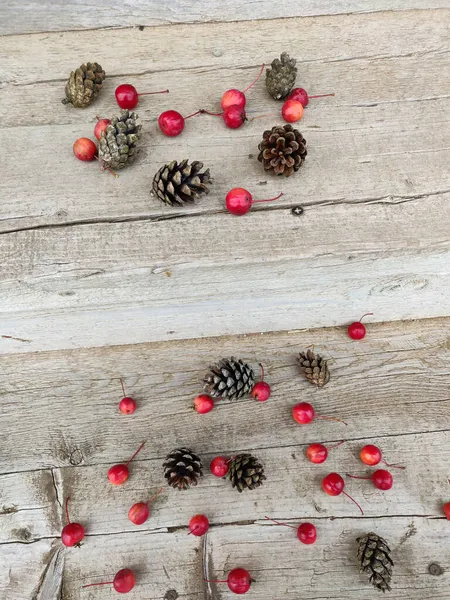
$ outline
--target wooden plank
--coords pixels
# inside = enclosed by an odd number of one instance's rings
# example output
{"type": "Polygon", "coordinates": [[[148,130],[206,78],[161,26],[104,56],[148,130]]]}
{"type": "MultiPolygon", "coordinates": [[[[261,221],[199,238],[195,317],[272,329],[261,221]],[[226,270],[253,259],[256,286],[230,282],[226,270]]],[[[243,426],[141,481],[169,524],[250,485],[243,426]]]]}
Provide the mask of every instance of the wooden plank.
{"type": "MultiPolygon", "coordinates": [[[[429,11],[324,17],[304,20],[259,21],[251,27],[244,23],[163,27],[143,32],[132,30],[55,34],[44,36],[12,36],[2,58],[6,123],[2,135],[9,153],[3,153],[2,206],[0,210],[0,269],[1,311],[0,353],[20,352],[307,327],[340,324],[371,307],[379,320],[448,315],[448,246],[449,192],[448,101],[449,77],[445,12],[429,11]],[[246,85],[267,55],[262,51],[268,38],[280,49],[288,36],[294,48],[303,47],[302,84],[314,91],[336,91],[338,97],[311,103],[301,127],[311,148],[303,171],[287,181],[266,177],[255,157],[262,130],[274,124],[274,117],[254,120],[237,132],[226,131],[212,118],[192,119],[180,139],[160,139],[154,117],[164,108],[175,107],[190,113],[204,103],[214,106],[221,88],[246,85]],[[125,77],[123,64],[139,89],[171,86],[177,98],[158,96],[142,105],[150,146],[136,165],[117,180],[74,160],[71,149],[74,137],[91,134],[94,113],[111,114],[114,86],[125,77]],[[195,206],[173,211],[149,196],[152,176],[165,161],[186,156],[206,162],[216,179],[211,194],[195,206]],[[64,79],[80,46],[90,55],[100,45],[104,50],[109,79],[102,99],[89,111],[73,111],[59,104],[64,79]],[[260,197],[284,191],[286,195],[274,205],[262,205],[246,218],[236,219],[223,212],[223,198],[232,185],[243,185],[260,197]],[[249,40],[245,50],[214,56],[215,47],[225,47],[232,34],[249,40]],[[292,216],[290,209],[299,203],[307,208],[300,218],[292,216]],[[47,62],[53,66],[58,78],[48,82],[47,62]],[[342,39],[348,40],[343,53],[342,39]]],[[[254,116],[271,110],[260,83],[252,93],[249,106],[254,116]]]]}
{"type": "Polygon", "coordinates": [[[409,0],[405,2],[398,0],[371,0],[370,2],[358,0],[329,0],[325,2],[318,0],[306,0],[300,4],[294,0],[284,0],[276,4],[266,0],[261,0],[255,4],[249,0],[231,0],[225,5],[219,2],[204,2],[187,3],[182,0],[173,0],[169,3],[155,0],[128,0],[125,4],[117,0],[110,0],[106,3],[98,0],[85,4],[78,0],[42,2],[38,0],[31,0],[25,4],[19,0],[9,0],[7,5],[1,7],[0,35],[4,35],[31,32],[71,30],[76,29],[95,29],[103,27],[145,26],[156,26],[169,23],[174,24],[193,22],[238,21],[250,19],[271,19],[281,17],[289,17],[393,10],[448,8],[448,3],[444,0],[435,0],[428,2],[421,0],[409,0]]]}

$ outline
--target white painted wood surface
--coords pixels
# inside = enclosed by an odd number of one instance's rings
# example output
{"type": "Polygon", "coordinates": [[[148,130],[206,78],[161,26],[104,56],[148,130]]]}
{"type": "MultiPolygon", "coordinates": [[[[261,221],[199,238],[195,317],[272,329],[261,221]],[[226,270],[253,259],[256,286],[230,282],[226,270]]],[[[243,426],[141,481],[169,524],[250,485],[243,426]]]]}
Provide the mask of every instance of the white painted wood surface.
{"type": "Polygon", "coordinates": [[[203,584],[203,574],[218,578],[235,566],[247,567],[256,579],[250,597],[265,600],[277,598],[319,600],[368,600],[379,597],[358,573],[355,564],[355,537],[372,529],[389,540],[396,565],[390,597],[399,600],[447,600],[449,584],[449,525],[442,513],[442,503],[450,498],[448,479],[450,418],[449,319],[369,325],[365,341],[351,342],[343,328],[56,352],[5,356],[0,361],[2,380],[2,430],[9,433],[0,437],[0,565],[0,597],[10,600],[48,600],[42,592],[62,585],[62,600],[96,600],[116,597],[111,588],[80,589],[83,584],[110,578],[120,567],[136,568],[138,584],[129,599],[170,598],[169,589],[184,599],[232,599],[226,587],[203,584]],[[273,393],[267,404],[247,399],[221,403],[208,415],[198,415],[190,408],[207,364],[232,353],[253,363],[264,362],[273,393]],[[163,482],[161,466],[164,455],[178,445],[189,445],[199,452],[205,464],[205,475],[198,487],[181,494],[167,488],[154,503],[149,521],[137,529],[125,517],[130,505],[151,495],[163,482]],[[392,470],[396,482],[389,492],[376,491],[368,481],[347,481],[346,490],[364,506],[365,517],[344,497],[329,498],[320,490],[320,478],[331,470],[364,474],[357,452],[366,443],[379,444],[387,461],[403,464],[406,470],[392,470]],[[210,459],[218,453],[230,454],[248,449],[264,462],[268,479],[260,489],[240,495],[207,471],[210,459]],[[330,359],[331,381],[318,391],[300,377],[295,361],[298,350],[310,345],[330,359]],[[71,517],[85,524],[88,536],[81,549],[60,551],[59,532],[65,522],[62,505],[67,494],[71,497],[71,517]],[[300,546],[293,530],[268,524],[263,518],[266,514],[295,524],[304,519],[315,523],[320,537],[313,547],[300,546]],[[131,479],[121,488],[112,488],[105,477],[109,466],[130,456],[143,438],[149,441],[131,467],[131,479]],[[322,419],[303,427],[291,421],[290,409],[301,400],[312,402],[318,413],[346,419],[348,426],[322,419]],[[310,442],[336,443],[343,438],[348,442],[331,452],[325,465],[311,465],[303,453],[310,442]],[[213,525],[203,541],[186,534],[186,524],[193,514],[205,512],[213,525]],[[122,393],[118,379],[124,377],[127,392],[138,400],[138,411],[132,416],[119,415],[117,405],[122,393]],[[431,563],[439,563],[444,574],[432,577],[427,570],[431,563]]]}
{"type": "MultiPolygon", "coordinates": [[[[0,354],[344,324],[370,309],[377,320],[406,319],[448,315],[450,153],[448,115],[450,80],[447,10],[378,13],[236,23],[165,26],[140,31],[135,29],[11,36],[0,47],[3,140],[0,221],[0,354]],[[265,175],[255,156],[262,131],[280,120],[275,116],[255,119],[237,131],[227,131],[219,121],[205,115],[189,121],[181,138],[163,138],[157,131],[156,118],[163,109],[175,108],[186,114],[202,106],[216,108],[221,91],[231,86],[243,87],[255,76],[259,64],[286,48],[300,60],[298,83],[312,92],[336,92],[336,97],[311,102],[299,127],[308,139],[309,155],[302,171],[285,181],[265,175]],[[145,98],[139,108],[146,130],[141,159],[117,179],[98,172],[96,165],[79,164],[72,155],[72,143],[78,136],[91,135],[96,114],[114,113],[113,89],[126,79],[142,90],[170,88],[170,95],[145,98]],[[149,195],[152,177],[162,163],[187,157],[204,161],[216,179],[209,196],[184,209],[169,209],[149,195]],[[66,74],[85,58],[100,59],[108,74],[103,96],[88,110],[69,109],[60,103],[66,74]],[[224,214],[224,195],[233,186],[245,186],[256,196],[271,196],[283,189],[285,196],[273,205],[260,205],[243,219],[224,214]],[[289,210],[299,204],[306,208],[302,217],[294,217],[289,210]],[[228,43],[233,36],[246,42],[241,48],[228,43]]],[[[250,116],[280,109],[268,98],[262,81],[248,95],[250,116]]]]}
{"type": "Polygon", "coordinates": [[[131,26],[153,26],[194,22],[236,21],[336,14],[360,13],[416,9],[449,8],[449,0],[305,0],[301,2],[294,0],[282,0],[276,3],[269,0],[229,0],[226,4],[218,0],[188,2],[184,0],[173,0],[162,2],[158,0],[92,0],[88,3],[78,0],[49,0],[45,2],[40,0],[9,0],[0,6],[0,35],[17,34],[31,32],[54,31],[82,29],[115,28],[131,26]]]}

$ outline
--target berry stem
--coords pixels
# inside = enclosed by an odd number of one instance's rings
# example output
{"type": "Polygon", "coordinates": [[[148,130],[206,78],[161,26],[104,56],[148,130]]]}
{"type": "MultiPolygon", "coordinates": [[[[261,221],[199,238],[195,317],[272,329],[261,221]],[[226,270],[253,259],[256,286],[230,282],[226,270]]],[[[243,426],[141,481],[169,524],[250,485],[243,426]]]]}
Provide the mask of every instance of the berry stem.
{"type": "Polygon", "coordinates": [[[69,524],[71,523],[68,510],[68,505],[70,498],[71,497],[67,497],[66,499],[65,508],[68,525],[69,524]]]}
{"type": "Polygon", "coordinates": [[[221,116],[223,115],[223,111],[222,113],[215,113],[208,111],[204,109],[200,109],[199,112],[203,114],[207,114],[213,116],[221,116]]]}
{"type": "Polygon", "coordinates": [[[98,156],[93,157],[101,163],[101,169],[102,171],[106,170],[110,172],[116,178],[120,177],[119,176],[118,174],[114,172],[111,168],[104,166],[103,161],[100,160],[98,156]]]}
{"type": "Polygon", "coordinates": [[[369,313],[365,313],[360,319],[359,322],[361,322],[364,317],[371,315],[373,315],[373,313],[371,312],[367,312],[369,313]]]}
{"type": "Polygon", "coordinates": [[[284,523],[278,521],[267,516],[265,516],[265,519],[270,520],[277,524],[278,525],[280,525],[292,528],[293,529],[297,529],[297,527],[284,523]]]}
{"type": "Polygon", "coordinates": [[[133,455],[125,464],[128,465],[136,456],[141,450],[145,444],[146,443],[146,439],[139,447],[138,449],[133,455]]]}
{"type": "Polygon", "coordinates": [[[385,465],[389,467],[394,468],[402,469],[402,470],[406,469],[406,467],[401,465],[392,464],[387,462],[383,459],[380,461],[385,465]]]}
{"type": "Polygon", "coordinates": [[[150,504],[164,489],[165,488],[161,488],[148,500],[147,504],[150,504]]]}
{"type": "Polygon", "coordinates": [[[123,378],[120,378],[120,382],[122,387],[124,398],[126,395],[126,394],[123,380],[121,379],[123,378]]]}
{"type": "Polygon", "coordinates": [[[362,515],[364,516],[364,514],[363,510],[359,504],[349,495],[344,491],[341,492],[354,503],[359,509],[362,515]]]}
{"type": "Polygon", "coordinates": [[[168,88],[167,90],[152,92],[138,93],[138,96],[143,95],[149,95],[158,94],[169,93],[169,92],[168,88]]]}
{"type": "Polygon", "coordinates": [[[83,587],[81,588],[94,587],[92,586],[108,585],[108,584],[112,585],[114,582],[112,581],[110,582],[105,582],[93,583],[81,586],[83,587]]]}
{"type": "Polygon", "coordinates": [[[259,73],[255,80],[244,90],[243,91],[244,94],[252,87],[254,86],[261,76],[264,70],[265,66],[264,62],[262,65],[259,73]]]}
{"type": "Polygon", "coordinates": [[[269,202],[272,201],[279,199],[280,197],[284,195],[284,194],[282,191],[280,194],[275,197],[267,199],[252,200],[252,204],[255,203],[269,202]]]}
{"type": "Polygon", "coordinates": [[[259,364],[261,368],[261,381],[264,381],[264,368],[262,364],[263,363],[259,363],[259,364]]]}
{"type": "Polygon", "coordinates": [[[199,110],[183,118],[185,119],[185,120],[189,118],[198,115],[196,114],[201,114],[205,111],[201,110],[199,110]]]}
{"type": "Polygon", "coordinates": [[[319,98],[324,97],[335,96],[335,93],[328,93],[326,94],[314,95],[312,96],[308,95],[309,98],[319,98]]]}
{"type": "Polygon", "coordinates": [[[344,440],[340,442],[339,443],[332,446],[327,447],[328,450],[334,449],[338,447],[344,443],[345,443],[345,440],[344,440]]]}
{"type": "Polygon", "coordinates": [[[347,426],[348,424],[344,421],[340,419],[333,417],[326,416],[320,415],[315,415],[315,418],[330,420],[334,421],[339,422],[347,426]]]}
{"type": "Polygon", "coordinates": [[[278,116],[278,113],[265,113],[267,114],[263,114],[255,116],[250,118],[249,121],[252,121],[256,119],[261,118],[272,116],[278,116]]]}
{"type": "Polygon", "coordinates": [[[205,582],[214,583],[228,583],[228,580],[212,580],[204,579],[205,582]]]}
{"type": "Polygon", "coordinates": [[[369,477],[356,476],[346,473],[346,477],[347,476],[351,478],[358,479],[369,480],[373,478],[369,477]]]}

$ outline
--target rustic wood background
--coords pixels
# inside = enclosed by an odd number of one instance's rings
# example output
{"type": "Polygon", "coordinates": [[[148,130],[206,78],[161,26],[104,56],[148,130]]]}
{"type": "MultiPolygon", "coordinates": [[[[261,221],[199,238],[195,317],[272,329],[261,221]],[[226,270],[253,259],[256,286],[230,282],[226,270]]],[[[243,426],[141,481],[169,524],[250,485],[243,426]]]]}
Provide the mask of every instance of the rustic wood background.
{"type": "MultiPolygon", "coordinates": [[[[380,597],[355,567],[355,537],[372,529],[389,540],[395,561],[392,600],[448,600],[450,586],[449,535],[441,504],[450,499],[450,336],[450,284],[449,4],[448,0],[311,0],[203,2],[139,0],[8,1],[0,4],[0,105],[2,109],[0,167],[0,598],[7,600],[104,600],[118,596],[109,586],[82,590],[81,585],[109,578],[126,565],[137,571],[138,583],[129,600],[232,600],[227,587],[204,583],[203,578],[221,577],[234,566],[248,567],[256,581],[248,596],[257,600],[369,600],[380,597]],[[187,115],[202,106],[215,109],[224,89],[249,85],[262,62],[269,62],[284,49],[299,59],[298,83],[312,93],[335,92],[337,96],[311,102],[299,127],[309,142],[309,156],[301,171],[286,181],[266,176],[255,157],[262,132],[281,120],[276,116],[254,119],[237,131],[226,130],[220,121],[204,116],[189,120],[181,138],[162,138],[155,121],[160,112],[171,107],[187,115]],[[96,116],[115,114],[114,88],[127,80],[141,90],[170,88],[171,94],[143,99],[138,110],[145,127],[141,159],[115,179],[73,159],[72,144],[77,137],[91,136],[96,116]],[[199,416],[191,408],[207,365],[232,354],[265,365],[274,394],[267,403],[223,401],[209,415],[199,416]],[[215,179],[210,195],[183,209],[168,209],[149,195],[153,175],[163,163],[187,157],[205,162],[215,179]],[[181,494],[168,489],[155,501],[149,521],[138,529],[127,520],[127,509],[163,485],[161,464],[167,453],[179,445],[190,445],[204,460],[205,476],[199,486],[181,494]],[[387,460],[405,465],[406,471],[394,470],[395,486],[383,494],[364,481],[348,480],[346,490],[364,506],[365,519],[345,497],[328,498],[320,489],[320,479],[329,471],[364,473],[357,454],[364,443],[379,444],[387,460]],[[250,450],[264,462],[268,478],[264,486],[241,496],[208,473],[212,456],[250,450]],[[60,104],[67,74],[85,60],[99,60],[107,72],[104,93],[84,112],[60,104]],[[317,391],[299,376],[295,354],[310,344],[329,358],[333,377],[326,388],[317,391]],[[245,186],[257,197],[286,193],[279,202],[255,207],[247,217],[236,218],[224,213],[224,195],[233,186],[245,186]],[[88,535],[81,549],[63,549],[59,538],[64,519],[63,502],[71,495],[71,516],[86,525],[88,535]],[[311,547],[301,546],[292,530],[265,522],[265,514],[294,524],[306,519],[318,525],[318,542],[311,547]],[[294,403],[312,401],[318,413],[346,419],[348,426],[320,420],[302,428],[289,415],[294,403]],[[109,466],[130,457],[143,439],[148,442],[133,464],[131,480],[114,490],[105,477],[109,466]],[[369,309],[375,312],[366,340],[356,343],[347,338],[345,324],[369,309]],[[345,439],[323,466],[308,463],[303,453],[310,442],[336,443],[345,439]],[[213,524],[204,539],[186,535],[188,518],[201,511],[213,524]],[[128,418],[119,414],[120,376],[138,403],[138,411],[128,418]],[[306,210],[299,218],[290,212],[298,204],[306,210]]],[[[248,95],[249,117],[279,111],[260,82],[248,95]]]]}

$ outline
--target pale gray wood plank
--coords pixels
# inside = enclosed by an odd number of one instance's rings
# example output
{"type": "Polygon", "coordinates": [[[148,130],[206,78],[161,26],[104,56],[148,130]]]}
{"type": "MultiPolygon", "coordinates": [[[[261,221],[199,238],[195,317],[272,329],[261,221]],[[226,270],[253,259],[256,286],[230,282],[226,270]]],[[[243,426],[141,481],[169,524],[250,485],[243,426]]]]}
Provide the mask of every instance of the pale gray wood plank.
{"type": "Polygon", "coordinates": [[[56,31],[78,29],[95,29],[103,27],[150,26],[191,22],[239,21],[250,19],[271,19],[281,17],[289,17],[382,11],[441,8],[449,6],[447,0],[434,0],[430,2],[423,0],[409,0],[405,2],[401,0],[373,0],[369,2],[360,0],[309,0],[299,3],[294,0],[284,0],[275,4],[269,0],[249,1],[230,0],[227,4],[218,1],[208,2],[186,2],[182,0],[163,2],[156,0],[110,0],[106,2],[99,0],[87,3],[80,0],[49,0],[42,2],[35,0],[24,2],[20,0],[9,0],[7,5],[1,7],[0,14],[1,18],[0,35],[45,31],[56,31]]]}

